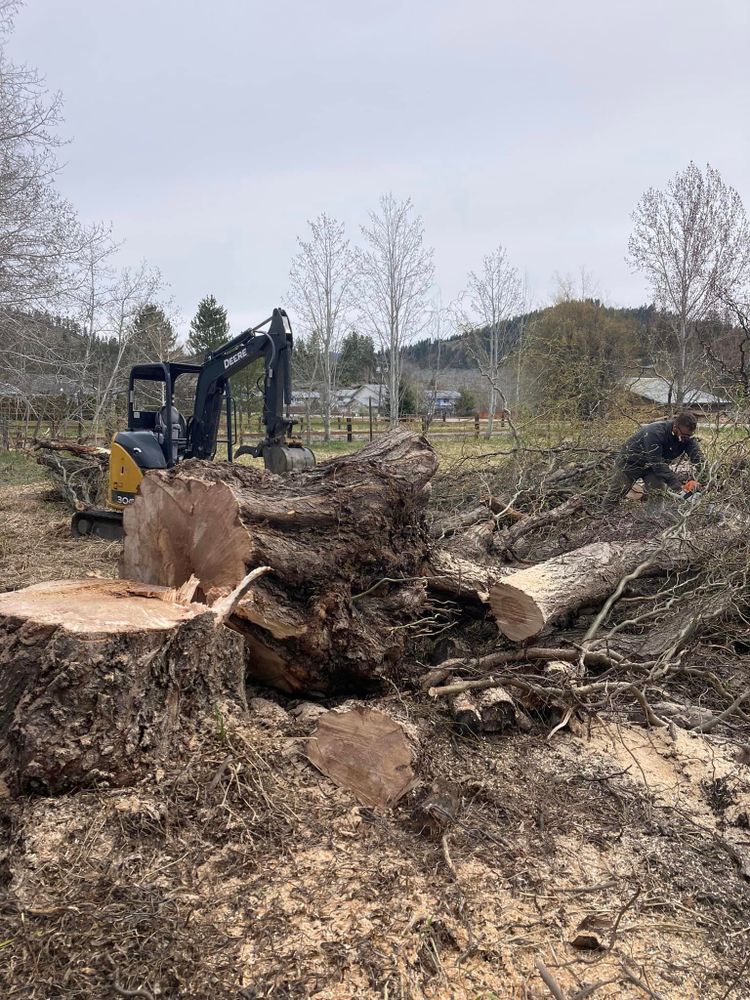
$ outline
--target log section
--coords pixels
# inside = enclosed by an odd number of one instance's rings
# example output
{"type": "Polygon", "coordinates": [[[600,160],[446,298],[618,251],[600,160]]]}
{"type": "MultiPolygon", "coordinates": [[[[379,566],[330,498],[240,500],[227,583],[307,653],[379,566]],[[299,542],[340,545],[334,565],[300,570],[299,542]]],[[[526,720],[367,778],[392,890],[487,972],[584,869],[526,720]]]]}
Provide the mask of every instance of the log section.
{"type": "Polygon", "coordinates": [[[626,542],[596,542],[511,574],[492,584],[489,597],[490,606],[501,631],[510,639],[520,641],[535,637],[550,624],[581,607],[602,601],[612,594],[623,577],[633,572],[644,563],[648,564],[639,575],[647,575],[701,564],[713,554],[712,546],[718,543],[728,544],[739,529],[734,525],[724,525],[697,533],[694,539],[675,537],[664,539],[655,538],[626,542]]]}
{"type": "Polygon", "coordinates": [[[421,571],[429,550],[425,515],[429,481],[438,465],[435,453],[426,440],[400,427],[351,455],[324,463],[314,469],[283,477],[245,466],[189,461],[170,471],[148,473],[134,504],[126,511],[122,576],[158,585],[179,586],[193,573],[200,579],[201,597],[210,603],[235,585],[252,568],[264,563],[273,569],[237,607],[229,623],[246,638],[248,672],[253,678],[288,691],[319,689],[377,680],[388,675],[404,649],[404,632],[398,627],[417,617],[427,590],[421,571]]]}

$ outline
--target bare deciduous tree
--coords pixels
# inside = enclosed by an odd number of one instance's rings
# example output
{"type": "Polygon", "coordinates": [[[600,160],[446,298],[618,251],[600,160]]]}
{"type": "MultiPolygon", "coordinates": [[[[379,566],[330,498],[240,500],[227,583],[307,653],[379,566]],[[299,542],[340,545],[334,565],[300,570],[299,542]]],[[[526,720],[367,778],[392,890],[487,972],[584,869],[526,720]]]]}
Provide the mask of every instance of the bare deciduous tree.
{"type": "Polygon", "coordinates": [[[311,237],[309,241],[298,239],[299,252],[294,258],[290,272],[291,293],[298,317],[307,336],[307,343],[317,357],[316,371],[324,428],[324,440],[330,440],[330,415],[335,391],[338,358],[352,308],[355,270],[354,253],[345,234],[345,225],[323,213],[314,220],[308,221],[311,237]]]}
{"type": "Polygon", "coordinates": [[[380,198],[379,213],[371,212],[369,226],[361,227],[366,246],[357,252],[357,261],[362,319],[380,345],[388,361],[389,411],[391,426],[398,424],[401,363],[401,352],[404,345],[418,333],[429,319],[426,309],[426,300],[434,278],[433,250],[424,245],[424,227],[421,216],[415,215],[411,199],[399,202],[389,193],[380,198]]]}
{"type": "Polygon", "coordinates": [[[506,250],[500,245],[484,258],[481,271],[469,273],[466,292],[462,299],[462,307],[465,325],[473,331],[474,353],[481,374],[488,384],[488,417],[487,438],[491,438],[498,399],[500,399],[503,410],[507,409],[505,397],[500,388],[500,373],[515,345],[509,335],[509,321],[520,306],[522,299],[522,287],[517,269],[510,264],[506,250]]]}
{"type": "Polygon", "coordinates": [[[731,293],[742,281],[750,266],[750,228],[740,196],[735,189],[724,183],[719,171],[707,165],[705,173],[691,161],[687,168],[673,177],[664,190],[650,188],[641,198],[632,216],[634,228],[629,241],[629,255],[633,267],[645,274],[652,288],[657,304],[673,318],[674,349],[671,353],[674,403],[683,403],[691,367],[697,359],[695,325],[715,308],[721,294],[731,293]]]}

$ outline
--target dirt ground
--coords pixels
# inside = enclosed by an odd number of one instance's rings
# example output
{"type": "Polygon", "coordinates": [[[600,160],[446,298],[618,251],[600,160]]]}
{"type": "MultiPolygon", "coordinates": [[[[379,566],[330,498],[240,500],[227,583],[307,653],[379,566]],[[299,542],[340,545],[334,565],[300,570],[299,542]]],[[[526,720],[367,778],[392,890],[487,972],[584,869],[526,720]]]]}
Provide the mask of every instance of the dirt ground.
{"type": "MultiPolygon", "coordinates": [[[[676,726],[656,731],[610,715],[589,718],[550,736],[551,725],[537,718],[531,731],[482,740],[456,735],[443,708],[415,691],[394,691],[369,703],[401,721],[410,738],[418,784],[396,807],[382,813],[363,806],[308,764],[303,751],[314,726],[296,701],[254,689],[247,718],[219,706],[214,729],[195,738],[185,759],[166,761],[154,779],[129,789],[89,791],[55,798],[1,799],[0,989],[4,997],[287,998],[451,998],[473,1000],[550,997],[558,988],[566,998],[750,998],[750,880],[750,753],[725,737],[693,735],[676,726]],[[458,794],[444,842],[424,830],[416,806],[436,781],[450,784],[458,794]],[[584,949],[571,943],[582,936],[599,947],[584,949]],[[551,986],[540,976],[539,963],[549,972],[551,986]]],[[[50,500],[46,483],[0,489],[0,575],[2,589],[71,576],[114,575],[119,545],[70,539],[66,509],[50,500]]]]}

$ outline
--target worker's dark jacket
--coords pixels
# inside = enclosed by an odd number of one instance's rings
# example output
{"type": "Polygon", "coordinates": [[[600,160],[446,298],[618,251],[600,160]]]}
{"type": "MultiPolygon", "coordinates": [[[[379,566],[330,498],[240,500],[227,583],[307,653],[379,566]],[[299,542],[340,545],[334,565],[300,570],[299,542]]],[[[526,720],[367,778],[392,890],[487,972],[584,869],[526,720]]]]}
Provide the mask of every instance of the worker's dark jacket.
{"type": "Polygon", "coordinates": [[[698,443],[693,437],[682,442],[673,432],[673,420],[654,422],[643,426],[624,443],[617,459],[617,465],[627,473],[650,470],[661,478],[674,490],[680,490],[683,484],[669,467],[669,463],[686,453],[697,470],[703,466],[705,460],[698,443]]]}

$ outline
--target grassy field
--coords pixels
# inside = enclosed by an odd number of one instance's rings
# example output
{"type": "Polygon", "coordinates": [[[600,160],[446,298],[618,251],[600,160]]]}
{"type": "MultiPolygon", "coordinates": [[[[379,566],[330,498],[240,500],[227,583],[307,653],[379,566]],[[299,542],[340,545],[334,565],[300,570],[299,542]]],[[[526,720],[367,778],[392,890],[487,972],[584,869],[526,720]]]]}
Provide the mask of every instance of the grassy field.
{"type": "MultiPolygon", "coordinates": [[[[559,421],[528,420],[518,425],[517,430],[523,446],[532,449],[568,447],[571,451],[615,447],[629,436],[638,425],[638,421],[625,417],[594,424],[576,424],[559,421]]],[[[491,440],[485,439],[484,432],[477,439],[472,422],[450,423],[434,422],[428,432],[428,439],[437,452],[443,466],[462,459],[477,459],[510,452],[514,445],[513,434],[507,426],[502,429],[498,424],[491,440]]],[[[319,462],[356,451],[366,445],[369,439],[367,420],[353,421],[354,440],[350,442],[336,432],[329,442],[322,441],[322,427],[314,423],[312,439],[309,444],[319,462]]],[[[0,452],[0,486],[28,484],[43,481],[48,474],[33,458],[20,451],[0,452]]],[[[712,459],[733,446],[748,443],[748,428],[729,424],[722,427],[700,426],[698,436],[707,455],[712,459]]],[[[421,421],[413,421],[405,424],[416,433],[421,433],[421,421]]],[[[226,455],[226,443],[220,443],[216,459],[222,461],[226,455]]],[[[257,440],[259,436],[246,431],[243,438],[246,443],[257,440]]],[[[255,465],[257,461],[244,456],[239,464],[255,465]]],[[[382,420],[376,433],[383,434],[388,428],[382,420]]]]}
{"type": "Polygon", "coordinates": [[[47,472],[42,466],[38,465],[34,459],[22,452],[10,452],[0,451],[0,486],[20,485],[43,481],[47,478],[47,472]]]}

